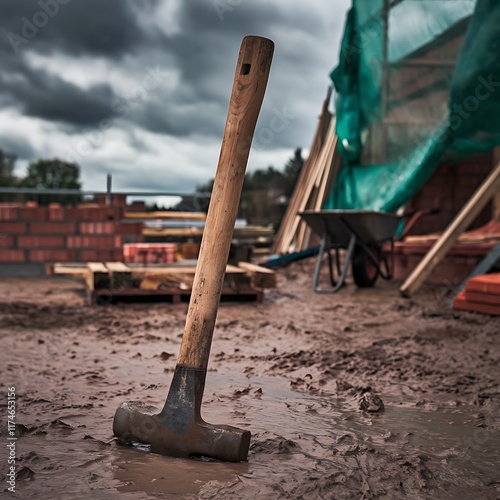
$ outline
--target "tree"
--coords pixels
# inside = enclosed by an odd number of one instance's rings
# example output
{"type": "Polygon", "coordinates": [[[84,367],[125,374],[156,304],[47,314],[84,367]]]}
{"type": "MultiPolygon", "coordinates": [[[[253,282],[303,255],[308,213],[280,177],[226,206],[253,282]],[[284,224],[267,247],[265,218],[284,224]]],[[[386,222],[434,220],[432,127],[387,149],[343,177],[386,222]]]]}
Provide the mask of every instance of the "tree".
{"type": "Polygon", "coordinates": [[[0,149],[0,186],[5,187],[13,187],[17,185],[18,180],[14,173],[15,165],[17,158],[15,155],[7,153],[0,149]]]}
{"type": "MultiPolygon", "coordinates": [[[[80,173],[80,169],[77,164],[65,162],[58,159],[50,160],[39,160],[29,165],[26,177],[21,182],[21,186],[42,189],[68,189],[81,190],[81,185],[79,179],[80,173]]],[[[52,202],[58,202],[62,204],[74,204],[81,201],[81,197],[77,195],[37,195],[39,203],[43,205],[52,202]]]]}
{"type": "MultiPolygon", "coordinates": [[[[17,158],[14,154],[7,153],[0,149],[0,187],[17,187],[19,179],[15,176],[14,171],[17,158]]],[[[16,195],[0,194],[0,202],[16,201],[16,195]]]]}

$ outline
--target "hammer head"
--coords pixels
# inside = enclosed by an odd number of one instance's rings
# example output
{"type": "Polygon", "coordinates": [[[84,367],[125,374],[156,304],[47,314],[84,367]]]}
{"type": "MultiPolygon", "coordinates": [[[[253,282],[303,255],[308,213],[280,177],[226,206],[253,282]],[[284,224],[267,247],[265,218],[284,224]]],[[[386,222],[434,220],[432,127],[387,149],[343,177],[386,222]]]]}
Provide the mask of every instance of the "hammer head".
{"type": "Polygon", "coordinates": [[[177,457],[204,456],[226,461],[237,462],[246,460],[250,443],[251,432],[226,425],[214,425],[204,422],[200,415],[201,396],[199,389],[203,390],[204,374],[188,368],[178,366],[176,370],[167,400],[161,413],[156,407],[137,402],[122,403],[116,411],[113,423],[113,434],[123,443],[139,442],[150,444],[152,452],[177,457]]]}

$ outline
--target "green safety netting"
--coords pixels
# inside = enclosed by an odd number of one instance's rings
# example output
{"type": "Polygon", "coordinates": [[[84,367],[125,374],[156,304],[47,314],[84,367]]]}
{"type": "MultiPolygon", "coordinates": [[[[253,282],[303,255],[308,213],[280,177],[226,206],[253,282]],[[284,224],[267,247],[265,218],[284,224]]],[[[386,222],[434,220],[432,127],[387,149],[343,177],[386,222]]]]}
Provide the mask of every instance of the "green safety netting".
{"type": "Polygon", "coordinates": [[[414,195],[430,177],[443,157],[457,158],[489,150],[500,143],[500,2],[495,0],[354,0],[347,17],[338,66],[330,73],[337,93],[336,104],[336,129],[339,140],[338,146],[345,164],[324,207],[328,209],[369,209],[395,212],[414,195]]]}

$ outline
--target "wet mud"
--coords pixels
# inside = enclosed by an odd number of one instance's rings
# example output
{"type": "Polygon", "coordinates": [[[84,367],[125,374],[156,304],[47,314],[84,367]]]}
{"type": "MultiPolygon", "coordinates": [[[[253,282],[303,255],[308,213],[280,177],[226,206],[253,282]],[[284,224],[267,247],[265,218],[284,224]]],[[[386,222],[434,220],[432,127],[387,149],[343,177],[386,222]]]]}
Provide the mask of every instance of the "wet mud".
{"type": "MultiPolygon", "coordinates": [[[[161,407],[169,387],[184,326],[186,305],[156,304],[119,304],[107,307],[90,307],[84,302],[83,285],[67,279],[0,281],[0,375],[3,414],[8,386],[16,386],[17,492],[20,498],[319,498],[500,498],[500,321],[492,317],[449,311],[446,289],[427,288],[412,301],[399,298],[396,283],[382,284],[373,289],[359,290],[350,285],[335,296],[318,296],[311,291],[312,266],[303,262],[280,272],[278,289],[267,292],[264,303],[222,303],[216,327],[202,411],[208,423],[232,425],[253,432],[248,462],[233,464],[204,459],[176,459],[149,453],[146,446],[129,447],[118,444],[110,431],[114,413],[119,404],[132,399],[161,407]]],[[[1,489],[5,494],[6,455],[0,464],[1,489]]],[[[0,438],[6,439],[7,425],[0,426],[0,438]]]]}

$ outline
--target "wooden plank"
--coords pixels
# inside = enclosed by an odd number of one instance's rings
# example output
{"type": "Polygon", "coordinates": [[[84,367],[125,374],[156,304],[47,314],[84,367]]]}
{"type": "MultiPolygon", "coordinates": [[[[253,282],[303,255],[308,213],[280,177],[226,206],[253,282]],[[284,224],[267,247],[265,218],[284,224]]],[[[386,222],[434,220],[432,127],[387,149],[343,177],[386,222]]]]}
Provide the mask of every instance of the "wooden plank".
{"type": "Polygon", "coordinates": [[[112,289],[126,288],[132,286],[133,278],[131,269],[128,266],[121,262],[106,262],[105,265],[109,272],[110,280],[112,289]]]}
{"type": "Polygon", "coordinates": [[[292,227],[296,220],[296,215],[299,210],[299,206],[303,199],[307,194],[306,186],[311,175],[325,139],[332,116],[328,109],[331,92],[330,88],[326,98],[323,102],[322,108],[316,129],[314,134],[309,156],[305,161],[300,173],[288,205],[271,247],[271,253],[278,254],[288,253],[289,247],[295,233],[296,229],[292,227]]]}
{"type": "Polygon", "coordinates": [[[156,212],[125,212],[125,218],[132,219],[165,219],[169,220],[173,219],[180,220],[206,220],[206,214],[202,212],[191,212],[169,211],[158,211],[156,212]]]}
{"type": "MultiPolygon", "coordinates": [[[[492,220],[500,222],[500,187],[499,185],[493,198],[492,215],[492,220]]],[[[500,146],[493,149],[493,164],[497,166],[500,162],[500,146]]]]}
{"type": "Polygon", "coordinates": [[[84,265],[74,266],[56,263],[52,267],[52,274],[57,275],[66,275],[74,277],[78,277],[85,278],[87,274],[88,268],[84,265]]]}
{"type": "Polygon", "coordinates": [[[87,269],[86,280],[88,288],[91,291],[104,288],[109,288],[110,284],[109,274],[108,270],[103,263],[97,262],[87,262],[87,269]]]}
{"type": "Polygon", "coordinates": [[[439,239],[420,262],[403,284],[400,291],[403,296],[410,297],[421,287],[425,280],[442,260],[454,244],[455,244],[461,233],[465,231],[495,194],[500,187],[500,164],[499,162],[493,172],[489,175],[446,229],[439,239]]]}
{"type": "MultiPolygon", "coordinates": [[[[129,268],[134,275],[138,276],[142,275],[155,276],[164,276],[172,274],[179,274],[194,275],[196,270],[195,264],[192,266],[185,266],[151,267],[131,267],[129,268]]],[[[243,274],[246,272],[236,266],[230,265],[226,265],[226,274],[243,274]]]]}
{"type": "Polygon", "coordinates": [[[203,228],[165,228],[161,229],[147,228],[142,228],[142,235],[147,236],[158,236],[181,237],[201,237],[203,233],[203,228]]]}
{"type": "Polygon", "coordinates": [[[250,278],[252,285],[259,288],[273,288],[277,286],[276,274],[273,270],[265,268],[255,264],[247,262],[238,262],[238,267],[246,273],[250,278]]]}

